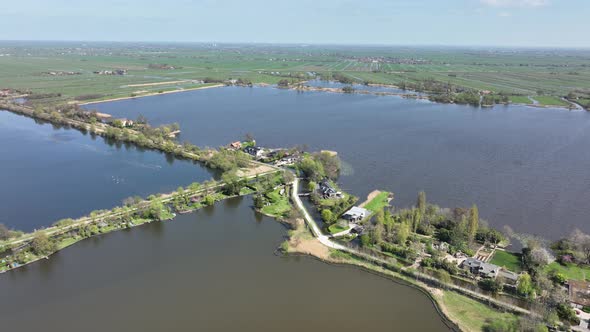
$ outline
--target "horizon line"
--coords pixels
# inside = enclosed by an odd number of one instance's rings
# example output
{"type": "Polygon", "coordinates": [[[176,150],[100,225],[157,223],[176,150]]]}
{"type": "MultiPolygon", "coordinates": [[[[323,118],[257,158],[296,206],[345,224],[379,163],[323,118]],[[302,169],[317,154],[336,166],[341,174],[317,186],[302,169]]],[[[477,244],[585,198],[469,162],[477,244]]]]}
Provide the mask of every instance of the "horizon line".
{"type": "Polygon", "coordinates": [[[437,47],[460,48],[475,48],[528,49],[557,49],[590,50],[590,46],[554,45],[520,45],[494,44],[443,44],[421,43],[407,44],[401,43],[397,44],[393,43],[341,43],[319,42],[274,42],[250,41],[246,42],[242,41],[188,41],[174,40],[170,41],[154,40],[89,40],[67,39],[0,39],[0,43],[11,42],[30,42],[34,43],[45,42],[85,43],[105,43],[136,44],[140,43],[163,44],[209,44],[232,45],[251,45],[284,46],[297,46],[301,47],[308,46],[335,46],[392,47],[437,47]]]}

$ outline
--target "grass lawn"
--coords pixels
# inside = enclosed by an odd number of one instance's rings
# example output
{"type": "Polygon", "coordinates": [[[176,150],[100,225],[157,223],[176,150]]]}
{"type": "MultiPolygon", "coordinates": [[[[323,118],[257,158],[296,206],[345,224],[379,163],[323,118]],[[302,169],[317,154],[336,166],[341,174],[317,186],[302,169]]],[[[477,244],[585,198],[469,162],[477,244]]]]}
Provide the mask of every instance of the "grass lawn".
{"type": "Polygon", "coordinates": [[[519,273],[522,269],[521,264],[521,259],[520,255],[500,250],[496,250],[495,253],[490,262],[492,264],[507,268],[508,270],[519,273]]]}
{"type": "Polygon", "coordinates": [[[557,262],[554,262],[545,267],[545,271],[548,273],[554,271],[555,271],[564,275],[569,279],[584,281],[585,280],[590,280],[590,267],[586,266],[580,266],[573,264],[569,264],[565,267],[557,262]]]}
{"type": "Polygon", "coordinates": [[[532,97],[540,103],[538,104],[549,106],[568,106],[568,103],[567,103],[560,99],[556,97],[548,96],[534,96],[536,97],[532,97]]]}
{"type": "Polygon", "coordinates": [[[331,234],[335,234],[346,230],[349,228],[344,228],[338,225],[338,224],[334,224],[328,227],[328,230],[331,234]]]}
{"type": "Polygon", "coordinates": [[[444,291],[444,295],[442,297],[438,297],[445,310],[452,320],[461,322],[460,326],[462,330],[471,331],[483,331],[484,326],[487,324],[486,321],[491,320],[495,321],[499,320],[506,321],[511,321],[516,319],[515,315],[508,313],[503,313],[472,299],[451,291],[444,291]]]}
{"type": "Polygon", "coordinates": [[[510,96],[509,99],[511,103],[524,104],[530,104],[533,102],[526,96],[510,96]]]}
{"type": "Polygon", "coordinates": [[[247,195],[251,194],[255,192],[255,190],[249,187],[244,187],[240,189],[239,195],[244,196],[242,195],[247,195]]]}
{"type": "Polygon", "coordinates": [[[384,191],[382,192],[381,192],[365,205],[364,208],[373,212],[376,212],[383,209],[384,207],[388,205],[388,200],[387,202],[388,195],[391,193],[384,191]]]}
{"type": "Polygon", "coordinates": [[[291,210],[291,205],[287,195],[280,195],[280,189],[277,189],[272,192],[265,194],[271,204],[265,206],[260,210],[265,214],[276,216],[283,216],[291,210]]]}

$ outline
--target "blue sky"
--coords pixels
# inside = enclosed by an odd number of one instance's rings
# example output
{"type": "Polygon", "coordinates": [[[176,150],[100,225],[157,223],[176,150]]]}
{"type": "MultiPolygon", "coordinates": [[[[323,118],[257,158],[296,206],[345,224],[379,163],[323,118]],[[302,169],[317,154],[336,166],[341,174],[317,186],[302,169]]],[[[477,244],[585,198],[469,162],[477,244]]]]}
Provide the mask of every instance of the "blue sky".
{"type": "Polygon", "coordinates": [[[362,44],[544,46],[575,47],[590,47],[590,0],[348,0],[91,0],[0,0],[0,40],[64,40],[239,42],[362,44]]]}

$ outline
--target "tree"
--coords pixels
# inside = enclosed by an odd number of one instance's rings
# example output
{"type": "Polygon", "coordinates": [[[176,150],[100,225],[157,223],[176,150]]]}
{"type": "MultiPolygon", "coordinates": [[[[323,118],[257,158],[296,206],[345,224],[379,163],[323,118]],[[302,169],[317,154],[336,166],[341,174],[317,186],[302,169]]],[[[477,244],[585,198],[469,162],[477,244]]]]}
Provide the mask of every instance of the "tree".
{"type": "Polygon", "coordinates": [[[410,226],[406,223],[401,223],[397,225],[397,228],[396,233],[394,238],[396,243],[404,246],[410,234],[410,226]]]}
{"type": "Polygon", "coordinates": [[[427,203],[426,199],[426,195],[424,191],[420,191],[418,195],[416,207],[420,210],[420,211],[423,215],[425,211],[427,203]]]}
{"type": "Polygon", "coordinates": [[[233,171],[229,171],[222,174],[222,181],[225,182],[225,190],[228,195],[237,195],[240,191],[242,187],[242,182],[238,176],[233,171]]]}
{"type": "Polygon", "coordinates": [[[522,295],[526,297],[533,297],[535,293],[535,289],[534,289],[531,277],[528,273],[524,273],[519,276],[517,283],[517,292],[522,295]]]}
{"type": "Polygon", "coordinates": [[[151,218],[157,221],[161,220],[163,216],[164,204],[159,200],[155,199],[150,202],[150,203],[148,208],[145,213],[145,217],[151,218]]]}
{"type": "Polygon", "coordinates": [[[360,237],[360,241],[362,246],[365,247],[369,246],[371,243],[371,239],[369,235],[367,234],[362,234],[360,237]]]}
{"type": "Polygon", "coordinates": [[[211,195],[207,195],[206,197],[205,195],[204,202],[206,206],[210,206],[214,204],[215,202],[215,200],[213,196],[211,195]]]}
{"type": "Polygon", "coordinates": [[[6,240],[9,238],[10,238],[11,233],[9,229],[2,223],[0,223],[0,240],[6,240]]]}
{"type": "Polygon", "coordinates": [[[577,256],[583,259],[586,263],[590,264],[590,235],[586,234],[582,232],[578,229],[577,229],[570,235],[569,239],[573,246],[577,252],[577,256]]]}
{"type": "Polygon", "coordinates": [[[470,210],[469,219],[467,230],[468,236],[470,241],[474,240],[478,230],[479,226],[479,218],[478,207],[474,204],[470,210]]]}
{"type": "Polygon", "coordinates": [[[42,232],[38,232],[34,237],[31,245],[34,253],[38,255],[43,256],[53,253],[57,249],[55,243],[48,237],[46,233],[42,232]]]}
{"type": "Polygon", "coordinates": [[[253,198],[254,206],[257,209],[262,209],[264,206],[264,200],[262,196],[263,195],[258,194],[253,198]]]}
{"type": "Polygon", "coordinates": [[[493,279],[482,279],[482,280],[478,282],[479,287],[486,291],[493,292],[491,293],[496,294],[502,291],[503,287],[502,283],[500,281],[493,279]]]}
{"type": "Polygon", "coordinates": [[[443,285],[452,283],[452,280],[450,274],[446,270],[442,269],[438,269],[437,271],[436,269],[436,277],[443,285]]]}
{"type": "Polygon", "coordinates": [[[325,222],[330,224],[334,222],[334,216],[331,210],[327,209],[323,209],[321,212],[321,216],[324,221],[325,222]]]}

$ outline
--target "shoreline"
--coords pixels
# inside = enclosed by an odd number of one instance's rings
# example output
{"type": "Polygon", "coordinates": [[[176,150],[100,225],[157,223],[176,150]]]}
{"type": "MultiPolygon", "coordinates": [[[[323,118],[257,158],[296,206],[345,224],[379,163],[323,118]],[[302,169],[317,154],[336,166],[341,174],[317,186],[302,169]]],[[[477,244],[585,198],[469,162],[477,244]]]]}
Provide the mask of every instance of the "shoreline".
{"type": "Polygon", "coordinates": [[[185,92],[200,90],[214,88],[224,87],[227,85],[221,84],[214,84],[216,85],[205,86],[185,89],[181,89],[159,92],[154,92],[146,94],[138,95],[139,96],[118,97],[109,99],[94,101],[85,102],[81,103],[75,101],[71,102],[82,106],[110,102],[124,100],[141,98],[169,94],[185,92]]]}

